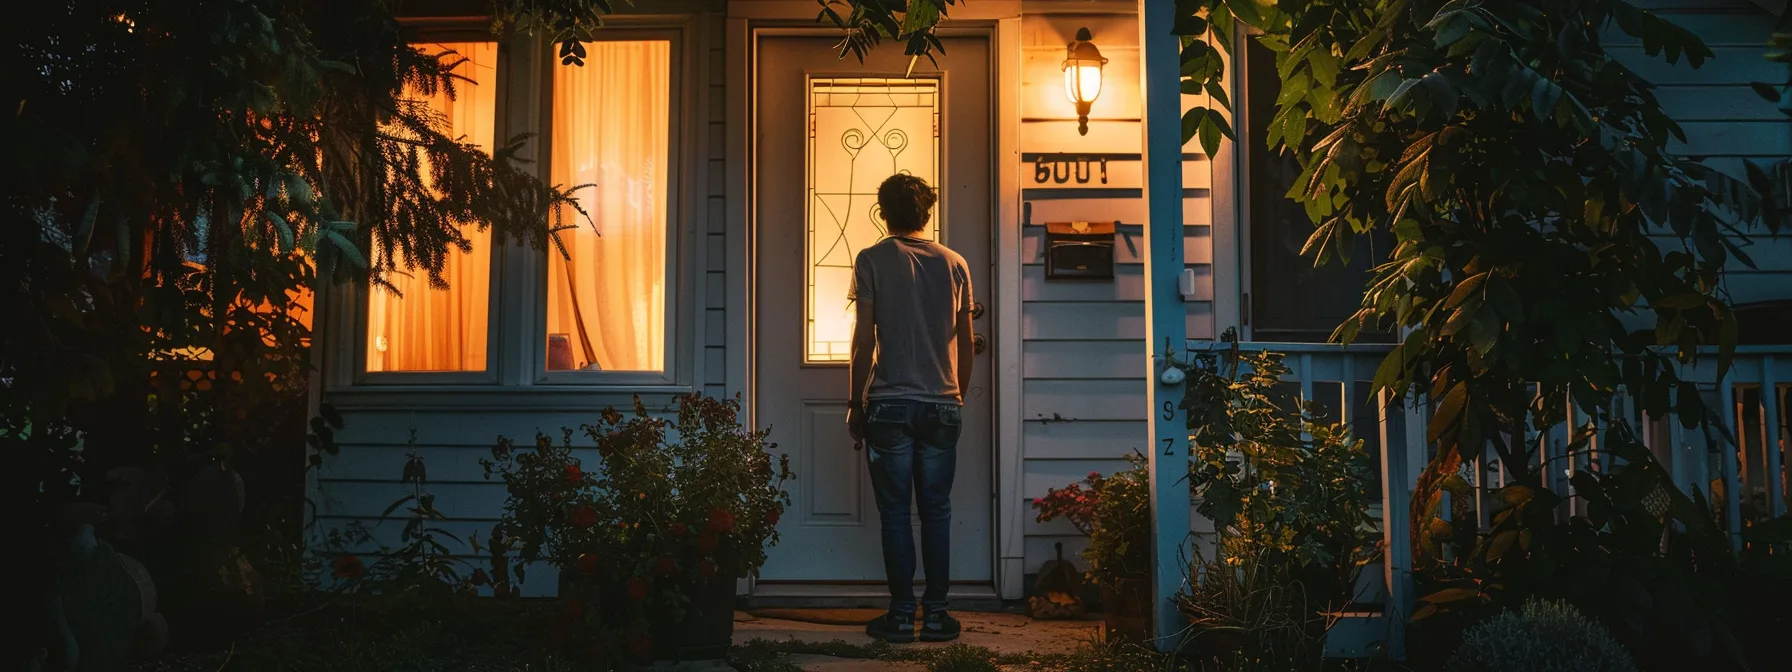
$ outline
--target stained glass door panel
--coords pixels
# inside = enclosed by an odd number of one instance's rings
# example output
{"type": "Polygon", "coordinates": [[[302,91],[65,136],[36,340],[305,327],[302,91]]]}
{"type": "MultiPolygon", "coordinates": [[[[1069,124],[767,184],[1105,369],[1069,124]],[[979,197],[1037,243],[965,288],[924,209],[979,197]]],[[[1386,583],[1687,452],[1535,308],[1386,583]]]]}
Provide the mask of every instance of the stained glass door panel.
{"type": "MultiPolygon", "coordinates": [[[[845,363],[849,360],[853,313],[847,298],[856,253],[888,235],[875,199],[880,182],[895,174],[910,174],[938,186],[940,148],[939,144],[940,88],[938,79],[902,78],[811,78],[808,82],[808,120],[806,176],[806,211],[805,363],[845,363]]],[[[944,223],[937,214],[925,237],[932,238],[944,223]]]]}

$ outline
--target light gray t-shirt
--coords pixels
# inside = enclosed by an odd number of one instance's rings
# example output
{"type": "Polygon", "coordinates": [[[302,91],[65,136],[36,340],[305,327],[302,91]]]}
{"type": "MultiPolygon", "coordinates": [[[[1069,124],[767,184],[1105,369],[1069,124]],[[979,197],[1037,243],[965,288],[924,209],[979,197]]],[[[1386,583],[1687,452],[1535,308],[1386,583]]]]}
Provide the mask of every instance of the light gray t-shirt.
{"type": "Polygon", "coordinates": [[[962,256],[941,244],[919,239],[891,236],[858,253],[849,299],[867,304],[875,318],[876,352],[867,399],[906,399],[939,403],[959,403],[961,394],[957,378],[956,324],[959,313],[971,310],[972,290],[969,268],[962,256]]]}

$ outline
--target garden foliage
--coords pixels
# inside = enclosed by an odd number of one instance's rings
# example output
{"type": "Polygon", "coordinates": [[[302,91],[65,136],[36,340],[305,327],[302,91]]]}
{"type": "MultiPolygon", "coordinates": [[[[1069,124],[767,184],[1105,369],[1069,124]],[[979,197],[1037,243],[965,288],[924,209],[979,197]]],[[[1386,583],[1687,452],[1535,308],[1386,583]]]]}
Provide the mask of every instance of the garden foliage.
{"type": "MultiPolygon", "coordinates": [[[[1359,568],[1377,556],[1377,538],[1367,509],[1377,492],[1368,454],[1344,425],[1323,422],[1312,407],[1289,397],[1280,380],[1290,372],[1275,352],[1242,354],[1233,346],[1178,364],[1186,373],[1192,452],[1188,483],[1200,513],[1213,522],[1212,556],[1191,562],[1189,585],[1178,606],[1192,624],[1188,655],[1229,665],[1255,660],[1274,665],[1320,663],[1319,646],[1333,619],[1327,615],[1351,601],[1359,568]]],[[[1109,476],[1097,473],[1035,501],[1041,523],[1063,517],[1091,538],[1083,556],[1093,578],[1111,588],[1129,584],[1141,590],[1152,569],[1149,477],[1143,456],[1129,456],[1130,467],[1109,476]]]]}
{"type": "Polygon", "coordinates": [[[1243,670],[1321,669],[1325,635],[1345,605],[1368,596],[1354,594],[1359,569],[1379,556],[1379,537],[1367,508],[1380,495],[1368,452],[1347,425],[1325,422],[1311,402],[1296,399],[1282,379],[1291,373],[1278,352],[1241,353],[1234,342],[1184,364],[1191,440],[1191,479],[1198,512],[1213,522],[1212,555],[1190,569],[1189,586],[1177,605],[1192,627],[1185,651],[1214,669],[1243,670]]]}
{"type": "Polygon", "coordinates": [[[508,494],[502,519],[487,540],[493,551],[493,582],[522,581],[531,562],[556,566],[562,578],[563,613],[553,628],[560,643],[589,651],[598,660],[652,657],[655,636],[674,632],[692,611],[712,607],[694,600],[720,580],[731,598],[735,579],[748,576],[765,562],[767,548],[777,543],[776,526],[790,498],[780,485],[791,476],[786,456],[773,457],[764,432],[741,427],[739,401],[681,395],[674,421],[654,416],[638,400],[630,415],[611,409],[582,431],[596,446],[587,460],[575,455],[570,428],[559,443],[539,434],[532,449],[519,449],[508,439],[501,440],[484,463],[487,475],[502,478],[508,494]]]}
{"type": "MultiPolygon", "coordinates": [[[[54,664],[75,651],[54,637],[56,553],[82,523],[150,569],[176,638],[222,636],[253,620],[266,591],[255,565],[291,554],[299,542],[305,464],[306,409],[314,290],[334,280],[379,284],[385,273],[414,270],[437,281],[445,257],[468,246],[462,226],[489,227],[495,239],[545,243],[568,196],[516,162],[521,138],[503,142],[493,155],[446,133],[448,124],[403,92],[452,92],[467,83],[454,74],[463,59],[413,49],[388,3],[357,0],[75,0],[10,6],[4,40],[0,173],[6,185],[0,238],[0,428],[0,501],[19,523],[7,539],[27,550],[17,599],[30,624],[16,640],[54,664]]],[[[340,420],[328,412],[310,426],[314,451],[329,451],[340,420]]]]}
{"type": "Polygon", "coordinates": [[[1633,672],[1637,669],[1628,652],[1601,627],[1565,603],[1532,600],[1515,612],[1505,612],[1475,626],[1465,633],[1462,643],[1444,667],[1449,672],[1633,672]]]}

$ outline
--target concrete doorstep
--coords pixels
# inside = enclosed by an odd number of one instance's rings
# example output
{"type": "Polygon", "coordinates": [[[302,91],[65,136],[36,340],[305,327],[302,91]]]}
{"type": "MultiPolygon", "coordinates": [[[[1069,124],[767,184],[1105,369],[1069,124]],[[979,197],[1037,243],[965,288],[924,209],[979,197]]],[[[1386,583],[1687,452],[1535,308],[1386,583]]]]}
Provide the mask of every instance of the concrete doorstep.
{"type": "MultiPolygon", "coordinates": [[[[1097,620],[1065,621],[1036,621],[1022,614],[1000,613],[952,612],[964,626],[963,634],[955,643],[987,648],[1000,654],[1069,653],[1100,638],[1103,624],[1097,620]]],[[[874,641],[864,633],[864,624],[882,612],[868,608],[863,614],[844,613],[848,610],[817,610],[817,618],[801,620],[803,610],[766,610],[777,617],[736,611],[734,640],[738,645],[758,638],[775,642],[792,641],[821,644],[839,641],[854,645],[868,645],[874,641]]],[[[789,658],[804,669],[831,672],[917,671],[926,669],[921,663],[850,659],[803,653],[789,658]]],[[[902,647],[941,648],[953,643],[917,643],[892,645],[902,647]]]]}

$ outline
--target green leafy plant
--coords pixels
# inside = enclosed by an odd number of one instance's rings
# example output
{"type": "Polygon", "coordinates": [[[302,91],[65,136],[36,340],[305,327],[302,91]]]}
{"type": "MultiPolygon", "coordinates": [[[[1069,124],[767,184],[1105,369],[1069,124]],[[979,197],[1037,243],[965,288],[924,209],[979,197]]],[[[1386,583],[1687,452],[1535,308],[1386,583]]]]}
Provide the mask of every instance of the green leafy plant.
{"type": "MultiPolygon", "coordinates": [[[[1454,530],[1437,514],[1446,490],[1468,495],[1455,473],[1489,453],[1498,458],[1515,510],[1500,523],[1530,522],[1529,533],[1493,533],[1476,543],[1499,542],[1500,603],[1513,604],[1543,586],[1605,590],[1598,616],[1611,619],[1640,590],[1601,580],[1610,570],[1677,597],[1700,625],[1676,631],[1697,638],[1718,611],[1686,583],[1716,579],[1729,564],[1693,532],[1666,545],[1706,555],[1659,562],[1639,544],[1613,543],[1609,530],[1548,515],[1538,443],[1517,438],[1561,426],[1577,411],[1626,436],[1628,419],[1613,409],[1619,387],[1653,418],[1673,417],[1688,427],[1716,424],[1693,382],[1681,379],[1678,366],[1715,344],[1720,381],[1736,342],[1736,323],[1718,281],[1727,262],[1747,264],[1745,230],[1777,225],[1760,198],[1769,186],[1755,173],[1742,180],[1669,150],[1685,134],[1664,112],[1651,86],[1602,45],[1602,31],[1612,26],[1642,42],[1645,56],[1698,67],[1713,54],[1687,30],[1621,0],[1382,1],[1366,3],[1319,1],[1279,3],[1227,2],[1231,15],[1263,33],[1260,42],[1274,52],[1281,90],[1268,145],[1293,153],[1304,170],[1287,196],[1301,203],[1317,226],[1304,251],[1321,263],[1348,255],[1354,236],[1380,228],[1398,241],[1388,260],[1377,266],[1360,310],[1333,335],[1344,343],[1370,328],[1407,334],[1375,373],[1374,388],[1400,400],[1411,394],[1429,396],[1428,440],[1440,448],[1418,481],[1412,504],[1414,557],[1422,571],[1443,561],[1430,542],[1437,536],[1476,537],[1470,530],[1454,530]]],[[[1430,583],[1431,605],[1458,594],[1445,583],[1430,583]]],[[[1591,435],[1579,426],[1570,429],[1577,450],[1586,448],[1591,435]]],[[[1713,639],[1693,649],[1710,654],[1713,639]]],[[[1678,522],[1695,517],[1689,503],[1678,522]]]]}
{"type": "Polygon", "coordinates": [[[445,599],[472,594],[477,586],[486,582],[484,571],[468,572],[470,564],[445,544],[444,540],[478,549],[477,538],[465,539],[440,525],[448,518],[435,507],[435,495],[429,491],[427,464],[416,448],[416,428],[410,428],[407,456],[399,475],[399,483],[409,486],[410,492],[392,501],[379,516],[379,522],[400,521],[397,547],[385,545],[366,524],[358,520],[324,531],[314,544],[325,553],[314,560],[305,577],[309,588],[331,596],[403,595],[415,599],[445,599]]]}
{"type": "Polygon", "coordinates": [[[789,498],[780,484],[791,475],[786,456],[772,457],[765,430],[751,431],[739,425],[739,401],[681,395],[674,421],[656,417],[637,399],[631,416],[609,409],[583,432],[595,443],[597,463],[590,472],[574,453],[570,429],[559,444],[539,435],[533,450],[518,450],[509,439],[501,439],[484,464],[487,476],[500,475],[508,491],[504,514],[492,537],[517,554],[511,572],[522,581],[528,562],[548,562],[559,568],[563,580],[561,619],[554,626],[557,640],[589,649],[600,662],[612,660],[595,652],[616,653],[614,660],[652,656],[656,626],[681,623],[691,609],[708,606],[692,602],[718,581],[728,582],[748,575],[764,563],[767,546],[777,543],[777,524],[789,498]]]}
{"type": "Polygon", "coordinates": [[[400,532],[400,547],[385,551],[373,568],[374,585],[386,592],[415,592],[426,595],[443,596],[473,589],[465,573],[468,564],[443,543],[443,539],[466,545],[466,540],[439,525],[447,518],[435,506],[435,495],[428,491],[427,465],[415,448],[416,431],[413,427],[410,433],[410,449],[403,467],[400,482],[411,486],[412,491],[389,505],[381,515],[381,520],[390,520],[393,513],[401,509],[407,514],[400,532]]]}
{"type": "Polygon", "coordinates": [[[1563,602],[1533,601],[1524,604],[1518,612],[1505,612],[1473,627],[1464,635],[1462,643],[1444,667],[1450,672],[1632,672],[1637,669],[1629,653],[1600,626],[1563,602]]]}
{"type": "Polygon", "coordinates": [[[1202,353],[1181,367],[1186,374],[1184,406],[1190,411],[1192,487],[1200,502],[1198,512],[1212,520],[1219,535],[1228,542],[1286,557],[1296,566],[1327,568],[1338,585],[1351,583],[1358,567],[1373,557],[1378,539],[1367,506],[1378,494],[1369,456],[1362,441],[1352,435],[1348,426],[1323,422],[1308,403],[1286,398],[1277,388],[1291,372],[1278,352],[1241,353],[1235,342],[1215,352],[1202,353]]]}
{"type": "Polygon", "coordinates": [[[1090,538],[1090,545],[1079,554],[1088,566],[1087,574],[1093,580],[1111,589],[1123,581],[1142,581],[1150,577],[1151,557],[1149,508],[1150,504],[1148,471],[1143,457],[1135,454],[1127,457],[1130,467],[1110,476],[1092,472],[1084,480],[1061,489],[1048,489],[1047,495],[1034,501],[1038,522],[1045,522],[1063,518],[1090,538]]]}
{"type": "MultiPolygon", "coordinates": [[[[1635,652],[1640,667],[1666,670],[1748,665],[1747,660],[1771,661],[1774,639],[1761,630],[1759,622],[1776,622],[1779,611],[1760,602],[1760,596],[1785,594],[1785,564],[1765,550],[1792,539],[1792,519],[1784,517],[1753,526],[1744,536],[1756,548],[1739,556],[1731,551],[1728,533],[1716,524],[1717,515],[1698,489],[1687,494],[1676,487],[1669,474],[1625,424],[1619,423],[1598,436],[1600,450],[1623,462],[1608,470],[1575,470],[1571,499],[1578,500],[1585,514],[1562,517],[1566,499],[1550,490],[1514,483],[1487,493],[1494,511],[1486,530],[1460,535],[1439,519],[1429,526],[1435,542],[1456,545],[1456,561],[1435,565],[1421,573],[1428,588],[1413,618],[1425,641],[1450,642],[1456,630],[1534,596],[1565,600],[1607,625],[1617,639],[1635,652]]],[[[1440,486],[1462,497],[1474,496],[1468,484],[1456,476],[1440,486]]],[[[1580,433],[1568,449],[1584,454],[1593,433],[1580,433]]]]}
{"type": "Polygon", "coordinates": [[[1214,522],[1216,557],[1191,562],[1188,590],[1177,602],[1192,627],[1187,652],[1207,664],[1230,670],[1319,669],[1324,638],[1342,608],[1356,597],[1353,591],[1360,568],[1378,556],[1378,538],[1367,508],[1378,492],[1366,450],[1344,425],[1323,423],[1310,405],[1283,396],[1277,389],[1290,371],[1277,352],[1241,353],[1235,343],[1178,365],[1186,374],[1185,401],[1191,429],[1191,484],[1200,503],[1197,510],[1214,522]]]}
{"type": "Polygon", "coordinates": [[[1178,608],[1191,625],[1187,635],[1179,645],[1179,654],[1207,669],[1231,672],[1322,670],[1324,640],[1349,593],[1327,592],[1323,583],[1309,583],[1302,568],[1274,549],[1232,537],[1219,543],[1218,558],[1195,562],[1186,591],[1176,599],[1178,608]]]}
{"type": "MultiPolygon", "coordinates": [[[[1277,388],[1290,372],[1278,353],[1243,353],[1234,345],[1175,365],[1184,372],[1192,447],[1189,484],[1200,513],[1212,520],[1216,530],[1218,557],[1193,562],[1188,591],[1178,602],[1194,626],[1192,637],[1202,642],[1189,654],[1227,665],[1246,660],[1320,663],[1319,645],[1334,618],[1328,615],[1350,602],[1359,568],[1376,557],[1378,541],[1367,507],[1377,493],[1367,451],[1345,426],[1325,423],[1297,400],[1283,400],[1277,388]]],[[[1129,468],[1107,476],[1096,473],[1033,502],[1041,523],[1063,517],[1091,539],[1082,555],[1093,578],[1112,590],[1131,580],[1139,587],[1150,575],[1152,560],[1149,473],[1144,456],[1133,454],[1129,468]]]]}

